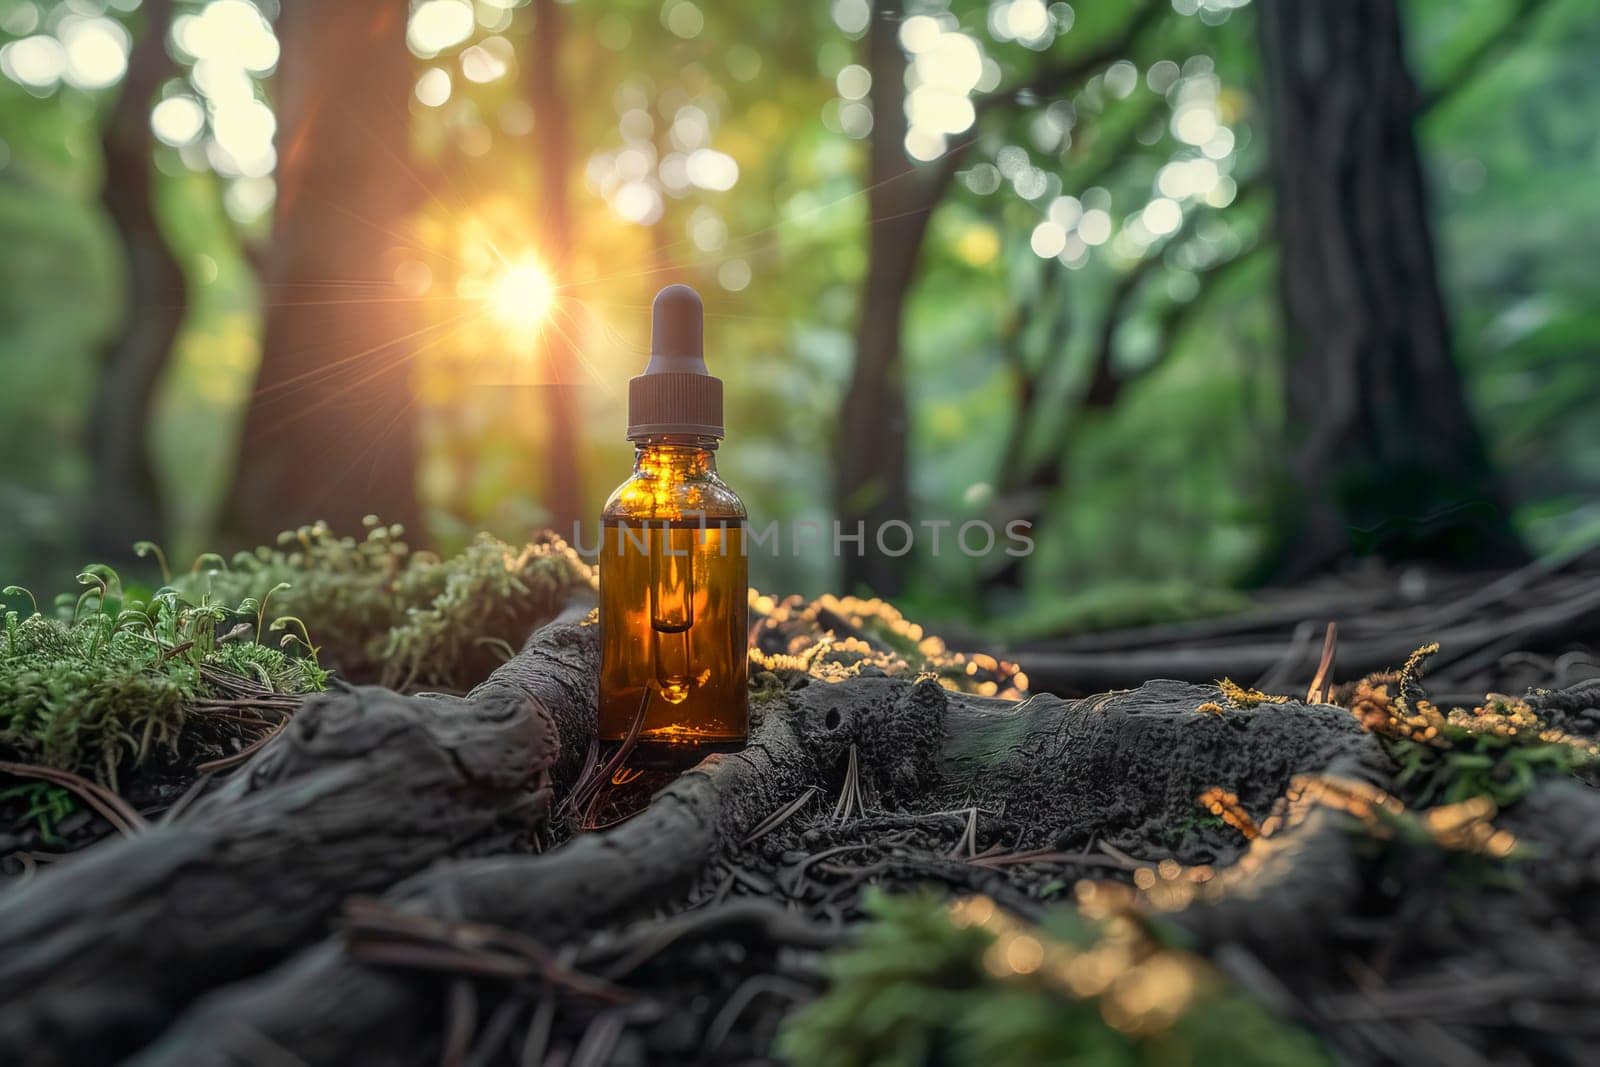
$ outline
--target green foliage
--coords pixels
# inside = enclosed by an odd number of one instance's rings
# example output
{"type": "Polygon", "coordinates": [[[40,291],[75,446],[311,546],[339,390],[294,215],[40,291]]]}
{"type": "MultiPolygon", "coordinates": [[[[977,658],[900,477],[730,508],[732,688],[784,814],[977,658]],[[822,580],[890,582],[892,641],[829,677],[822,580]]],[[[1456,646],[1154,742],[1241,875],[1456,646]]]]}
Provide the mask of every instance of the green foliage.
{"type": "Polygon", "coordinates": [[[1399,672],[1377,672],[1357,681],[1348,705],[1365,726],[1380,736],[1399,768],[1398,782],[1412,792],[1412,804],[1454,803],[1485,795],[1501,808],[1520,799],[1544,776],[1578,774],[1600,765],[1600,744],[1550,727],[1528,700],[1490,692],[1481,706],[1442,711],[1422,694],[1421,679],[1429,658],[1440,649],[1434,642],[1414,651],[1399,672]]]}
{"type": "MultiPolygon", "coordinates": [[[[226,639],[252,607],[226,608],[205,595],[193,601],[167,586],[146,602],[125,599],[114,571],[99,565],[79,576],[90,587],[56,617],[7,611],[0,643],[0,747],[7,759],[49,765],[116,785],[119,768],[143,762],[157,746],[174,747],[197,701],[232,696],[243,690],[282,694],[312,692],[324,687],[326,675],[314,659],[299,657],[243,639],[226,639]]],[[[7,588],[13,598],[24,591],[7,588]]]]}
{"type": "Polygon", "coordinates": [[[1447,748],[1408,739],[1393,740],[1387,746],[1400,769],[1396,781],[1408,790],[1415,790],[1414,804],[1423,805],[1435,803],[1456,803],[1480,795],[1488,795],[1501,809],[1514,803],[1531,791],[1541,778],[1572,775],[1595,765],[1595,757],[1582,749],[1566,743],[1539,741],[1536,736],[1508,737],[1459,731],[1459,736],[1449,737],[1452,747],[1447,748]]]}
{"type": "Polygon", "coordinates": [[[55,832],[55,827],[58,823],[76,810],[76,804],[70,791],[61,786],[41,781],[31,781],[0,790],[0,805],[6,801],[21,799],[26,802],[26,809],[19,815],[19,821],[35,820],[40,837],[47,844],[56,845],[61,843],[61,839],[55,832]]]}
{"type": "Polygon", "coordinates": [[[368,518],[365,538],[339,537],[321,523],[280,534],[278,545],[236,555],[230,564],[213,557],[214,567],[200,564],[177,582],[180,588],[206,591],[227,600],[261,605],[282,616],[273,626],[294,629],[303,643],[317,642],[318,655],[353,680],[378,680],[401,688],[415,684],[463,688],[477,681],[496,663],[508,657],[536,625],[558,611],[572,587],[589,582],[588,570],[563,541],[548,534],[520,550],[484,534],[449,559],[410,550],[399,527],[368,518]]]}
{"type": "MultiPolygon", "coordinates": [[[[1313,1038],[1270,1017],[1198,960],[1170,949],[1155,949],[1186,974],[1207,975],[1204,987],[1185,986],[1190,1006],[1168,1026],[1138,1034],[1109,1025],[1099,997],[1075,997],[1036,973],[998,977],[985,961],[997,937],[981,925],[957,925],[947,908],[931,897],[870,896],[867,907],[874,919],[855,945],[835,953],[826,963],[831,986],[823,996],[787,1019],[778,1039],[778,1053],[791,1064],[980,1066],[1044,1063],[1108,1067],[1223,1063],[1243,1065],[1316,1064],[1327,1060],[1313,1038]]],[[[1059,909],[1034,936],[1080,951],[1095,949],[1106,932],[1069,909],[1059,909]]]]}
{"type": "Polygon", "coordinates": [[[119,301],[115,238],[102,213],[92,209],[97,185],[94,111],[83,98],[40,101],[0,76],[0,261],[0,459],[0,573],[26,581],[74,563],[75,553],[62,547],[62,528],[73,521],[73,496],[87,486],[89,469],[82,445],[93,388],[95,356],[115,327],[119,301]]]}
{"type": "MultiPolygon", "coordinates": [[[[1047,491],[1023,593],[1011,600],[983,588],[983,565],[953,551],[918,560],[917,618],[1015,619],[1030,632],[1122,625],[1212,612],[1210,592],[1247,576],[1265,541],[1282,414],[1276,280],[1261,182],[1268,150],[1251,8],[1185,4],[1128,47],[1122,76],[1099,71],[1082,89],[1034,97],[1013,92],[1043,66],[1080,57],[1129,18],[1132,4],[1077,5],[1048,48],[996,35],[989,5],[962,0],[936,16],[981,43],[1001,90],[959,160],[956,178],[932,215],[904,319],[915,513],[949,519],[1012,517],[1015,481],[1043,457],[1065,456],[1060,483],[1047,491]],[[1172,132],[1182,92],[1211,85],[1236,147],[1217,161],[1238,197],[1188,205],[1183,230],[1142,248],[1113,238],[1071,269],[1033,253],[1029,238],[1059,194],[1103,205],[1121,230],[1153,199],[1164,165],[1201,156],[1172,132]],[[1131,382],[1110,411],[1082,406],[1098,345],[1112,337],[1114,370],[1131,382]],[[1034,372],[1037,406],[1016,464],[1004,462],[1022,391],[1019,367],[1034,372]],[[1111,296],[1137,264],[1159,258],[1116,317],[1111,296]],[[1035,196],[1011,179],[1024,162],[1047,179],[1035,196]],[[972,181],[1007,159],[1007,181],[972,181]]],[[[583,353],[596,383],[619,383],[636,370],[661,253],[705,293],[717,368],[727,384],[730,443],[721,466],[760,517],[824,520],[838,396],[848,380],[872,223],[861,185],[869,143],[846,130],[841,72],[867,60],[861,29],[840,14],[859,5],[807,5],[776,21],[752,4],[701,2],[689,37],[670,27],[660,2],[566,5],[560,53],[573,144],[570,209],[575,245],[566,292],[597,326],[583,353]],[[626,152],[680,165],[690,143],[730,153],[740,166],[733,189],[668,189],[657,220],[638,226],[585,188],[626,152]]],[[[1439,218],[1438,245],[1464,374],[1494,455],[1519,487],[1518,518],[1542,550],[1593,540],[1600,429],[1584,403],[1600,386],[1596,273],[1585,267],[1600,230],[1590,118],[1600,97],[1592,59],[1600,29],[1587,0],[1549,0],[1513,22],[1505,51],[1425,119],[1420,131],[1439,218]]],[[[100,353],[119,321],[125,279],[101,194],[100,133],[118,89],[27,89],[0,75],[0,515],[0,570],[36,581],[60,561],[89,483],[85,441],[100,353]]],[[[239,245],[271,228],[260,185],[204,169],[205,140],[181,150],[158,145],[152,162],[155,207],[190,284],[183,331],[154,401],[150,441],[173,545],[186,553],[208,536],[233,465],[230,443],[259,357],[262,308],[313,295],[257,283],[239,245]]],[[[410,104],[411,143],[384,147],[429,180],[418,231],[437,231],[433,296],[449,293],[458,224],[502,200],[532,229],[543,181],[526,80],[533,19],[527,5],[486,5],[475,34],[427,62],[453,74],[451,98],[438,108],[410,104]],[[459,75],[467,48],[510,46],[505,75],[482,82],[459,75]]],[[[449,541],[457,530],[524,530],[540,522],[544,427],[514,390],[476,389],[446,405],[426,395],[422,450],[431,534],[449,541]]],[[[1520,10],[1514,0],[1417,0],[1403,10],[1418,82],[1425,96],[1520,10]]],[[[589,515],[628,462],[614,394],[579,389],[579,454],[589,515]]],[[[825,553],[753,558],[757,586],[814,593],[836,586],[825,553]]],[[[0,0],[4,36],[59,33],[69,6],[59,0],[0,0]]],[[[163,94],[207,97],[183,54],[163,94]]],[[[139,40],[145,14],[124,3],[105,9],[139,40]]],[[[455,332],[428,340],[418,368],[459,345],[455,332]]],[[[319,402],[314,382],[293,401],[319,402]]],[[[329,336],[329,361],[349,355],[329,336]]]]}
{"type": "Polygon", "coordinates": [[[1589,251],[1600,236],[1600,199],[1593,195],[1593,136],[1587,120],[1600,102],[1600,83],[1591,64],[1576,60],[1600,47],[1600,27],[1592,5],[1579,0],[1547,0],[1522,14],[1509,0],[1465,5],[1444,0],[1425,0],[1407,14],[1417,29],[1411,52],[1420,65],[1442,77],[1471,45],[1496,33],[1508,15],[1515,15],[1516,44],[1429,117],[1423,129],[1440,217],[1441,270],[1455,317],[1458,352],[1491,452],[1507,471],[1539,473],[1537,486],[1517,475],[1516,516],[1536,546],[1551,553],[1595,543],[1600,507],[1594,488],[1600,457],[1600,431],[1587,398],[1600,394],[1600,362],[1579,355],[1592,350],[1600,325],[1600,278],[1589,266],[1589,251]]]}
{"type": "Polygon", "coordinates": [[[1100,584],[1081,592],[1068,591],[1049,601],[1041,601],[1024,612],[997,621],[991,629],[999,635],[1014,639],[1123,628],[1232,614],[1248,607],[1250,600],[1237,590],[1207,587],[1176,579],[1162,582],[1117,581],[1100,584]]]}
{"type": "Polygon", "coordinates": [[[1191,814],[1170,823],[1163,832],[1163,839],[1170,848],[1177,849],[1190,834],[1198,831],[1225,830],[1229,824],[1219,816],[1211,814],[1191,814]]]}
{"type": "Polygon", "coordinates": [[[874,919],[853,947],[834,953],[826,963],[831,986],[825,995],[786,1020],[777,1048],[784,1059],[792,1063],[914,1065],[933,1061],[933,1051],[950,1043],[971,999],[982,984],[980,960],[990,938],[980,929],[954,927],[935,900],[917,898],[896,898],[881,894],[872,896],[867,906],[874,919]]]}

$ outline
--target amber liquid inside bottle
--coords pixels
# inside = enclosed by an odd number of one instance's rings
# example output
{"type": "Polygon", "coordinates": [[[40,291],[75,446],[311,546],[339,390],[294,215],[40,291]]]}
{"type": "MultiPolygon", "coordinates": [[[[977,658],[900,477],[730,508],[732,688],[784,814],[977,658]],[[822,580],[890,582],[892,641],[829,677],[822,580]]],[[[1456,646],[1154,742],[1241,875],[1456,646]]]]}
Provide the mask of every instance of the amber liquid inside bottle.
{"type": "Polygon", "coordinates": [[[599,562],[602,657],[599,691],[599,736],[606,741],[625,741],[643,710],[630,765],[682,765],[709,751],[742,748],[748,735],[747,660],[747,562],[744,550],[745,521],[742,504],[716,477],[709,447],[666,440],[639,448],[634,477],[614,494],[603,515],[599,562]]]}

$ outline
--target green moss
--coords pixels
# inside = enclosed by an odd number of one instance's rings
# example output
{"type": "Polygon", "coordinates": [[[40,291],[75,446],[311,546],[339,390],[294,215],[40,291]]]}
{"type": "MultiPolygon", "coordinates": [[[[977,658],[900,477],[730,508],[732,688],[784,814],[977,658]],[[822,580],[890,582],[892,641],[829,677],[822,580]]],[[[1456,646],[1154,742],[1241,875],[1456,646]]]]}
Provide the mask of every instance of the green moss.
{"type": "Polygon", "coordinates": [[[55,833],[55,826],[76,810],[76,803],[71,792],[62,787],[42,781],[31,781],[0,790],[0,805],[7,801],[22,800],[26,805],[16,821],[23,823],[30,821],[36,822],[40,837],[46,844],[61,845],[63,840],[55,833]]]}
{"type": "MultiPolygon", "coordinates": [[[[168,587],[145,602],[125,598],[111,569],[94,566],[79,578],[92,587],[56,617],[7,611],[0,643],[0,750],[5,759],[51,766],[94,778],[115,787],[119,769],[142,763],[156,747],[174,747],[198,700],[235,697],[242,692],[301,693],[322,689],[327,675],[314,660],[257,644],[247,638],[250,606],[226,609],[205,598],[195,604],[168,587]]],[[[8,588],[13,599],[24,591],[8,588]]]]}
{"type": "MultiPolygon", "coordinates": [[[[825,994],[787,1019],[777,1041],[779,1055],[794,1064],[899,1065],[947,1064],[956,1067],[1022,1063],[1065,1063],[1111,1067],[1219,1063],[1244,1065],[1321,1064],[1328,1059],[1313,1037],[1272,1017],[1195,957],[1144,938],[1137,950],[1158,963],[1132,980],[1158,983],[1166,1000],[1155,1005],[1155,1014],[1183,1005],[1177,1015],[1158,1026],[1140,1025],[1118,1012],[1126,1006],[1107,1003],[1119,996],[1115,984],[1102,996],[1074,996],[1046,975],[1050,962],[1028,974],[1008,973],[992,964],[998,933],[980,924],[953,922],[950,910],[932,898],[874,895],[866,905],[873,918],[855,945],[832,954],[825,965],[831,983],[825,994]]],[[[1072,908],[1056,909],[1043,927],[1018,927],[1030,941],[1074,953],[1095,952],[1109,929],[1081,918],[1072,908]]],[[[1126,958],[1109,952],[1102,960],[1126,958]]]]}
{"type": "Polygon", "coordinates": [[[1356,682],[1346,702],[1364,725],[1378,735],[1399,768],[1397,778],[1412,804],[1455,803],[1485,795],[1502,808],[1517,802],[1545,777],[1574,775],[1591,779],[1600,765],[1600,746],[1590,739],[1552,729],[1527,699],[1489,692],[1479,707],[1441,710],[1423,695],[1422,678],[1429,659],[1440,650],[1436,642],[1415,649],[1400,671],[1373,673],[1356,682]]]}
{"type": "Polygon", "coordinates": [[[409,549],[400,526],[387,526],[369,516],[365,537],[337,536],[323,523],[280,534],[277,545],[238,555],[230,562],[208,556],[176,583],[181,588],[236,602],[245,600],[265,606],[262,617],[283,616],[280,626],[317,645],[319,657],[347,678],[405,688],[415,685],[466,689],[518,648],[534,626],[557,613],[572,589],[590,582],[588,569],[561,539],[549,534],[520,549],[482,534],[462,552],[447,559],[409,549]]]}
{"type": "Polygon", "coordinates": [[[1175,849],[1192,833],[1202,831],[1214,831],[1226,829],[1228,825],[1220,816],[1209,814],[1194,814],[1178,819],[1169,824],[1163,832],[1163,839],[1168,846],[1175,849]]]}
{"type": "MultiPolygon", "coordinates": [[[[589,583],[589,571],[564,543],[550,535],[519,549],[484,535],[449,560],[408,549],[399,529],[373,520],[361,540],[336,536],[322,524],[285,533],[276,544],[229,560],[207,553],[175,579],[157,545],[137,546],[160,562],[167,584],[151,594],[131,595],[111,568],[92,564],[78,578],[85,592],[60,598],[54,614],[43,613],[30,593],[11,586],[4,593],[11,606],[0,642],[0,759],[48,765],[117,786],[119,776],[162,749],[173,751],[204,701],[262,694],[299,694],[325,688],[329,663],[356,681],[467,688],[510,655],[536,625],[558,611],[573,588],[589,583]]],[[[0,792],[0,799],[47,835],[73,802],[59,786],[34,783],[0,792]]]]}
{"type": "Polygon", "coordinates": [[[1451,748],[1405,739],[1387,741],[1390,754],[1400,768],[1397,780],[1419,804],[1455,803],[1484,794],[1502,809],[1525,797],[1543,778],[1578,775],[1593,770],[1597,760],[1587,752],[1570,744],[1543,742],[1534,737],[1505,737],[1448,730],[1444,735],[1451,748]]]}

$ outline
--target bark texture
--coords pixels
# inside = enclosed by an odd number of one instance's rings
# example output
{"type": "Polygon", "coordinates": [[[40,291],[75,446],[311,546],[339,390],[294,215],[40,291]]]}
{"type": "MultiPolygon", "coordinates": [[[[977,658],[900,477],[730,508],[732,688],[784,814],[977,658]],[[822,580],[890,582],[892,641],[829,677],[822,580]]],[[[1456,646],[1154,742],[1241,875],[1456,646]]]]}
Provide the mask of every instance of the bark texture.
{"type": "MultiPolygon", "coordinates": [[[[582,836],[548,855],[497,857],[439,867],[395,888],[387,897],[396,907],[431,915],[510,927],[553,946],[570,943],[585,930],[648,914],[684,899],[698,877],[718,859],[726,859],[761,820],[829,771],[836,772],[850,744],[872,742],[868,772],[888,790],[905,789],[930,776],[943,701],[939,687],[875,679],[835,686],[813,685],[756,718],[751,747],[740,753],[710,757],[662,791],[641,814],[611,831],[582,836]]],[[[424,1057],[440,1022],[438,979],[409,975],[358,962],[334,939],[254,981],[232,987],[197,1005],[141,1060],[152,1064],[187,1059],[221,1063],[248,1063],[249,1048],[239,1046],[228,1031],[240,1025],[310,1062],[338,1062],[358,1052],[369,1063],[408,1063],[424,1057]]]]}
{"type": "MultiPolygon", "coordinates": [[[[578,603],[465,698],[407,697],[367,688],[316,699],[244,771],[174,824],[88,853],[7,896],[0,912],[0,1061],[92,1064],[131,1055],[137,1064],[608,1062],[697,1063],[769,1057],[772,1028],[789,1005],[817,995],[816,952],[850,938],[867,888],[934,885],[984,894],[1031,918],[1076,881],[1185,887],[1174,871],[1215,871],[1215,891],[1194,891],[1173,919],[1204,954],[1286,1016],[1316,1027],[1359,1062],[1382,1062],[1388,1049],[1431,1061],[1428,1041],[1491,1058],[1546,1026],[1560,1055],[1582,1059],[1586,1031],[1570,1013],[1600,1004],[1600,932],[1556,921],[1600,888],[1600,794],[1575,781],[1538,782],[1505,824],[1530,845],[1515,894],[1487,859],[1428,840],[1430,821],[1372,822],[1320,802],[1256,840],[1196,807],[1201,793],[1220,788],[1257,821],[1278,812],[1308,778],[1366,798],[1394,795],[1391,755],[1349,712],[1326,704],[1277,703],[1170,680],[1073,701],[1040,694],[1020,704],[947,691],[932,681],[862,672],[832,683],[778,662],[759,674],[749,748],[710,757],[674,779],[598,771],[593,740],[597,638],[578,603]],[[1351,992],[1350,968],[1382,971],[1385,986],[1351,992]],[[609,806],[570,802],[590,783],[609,789],[609,806]],[[739,1021],[756,997],[770,998],[748,1025],[739,1021]]],[[[1550,727],[1592,738],[1600,730],[1599,685],[1535,696],[1550,727]]]]}
{"type": "MultiPolygon", "coordinates": [[[[387,902],[399,909],[438,918],[510,928],[551,948],[579,945],[591,932],[686,906],[731,871],[762,868],[761,851],[747,841],[754,829],[816,782],[837,790],[853,753],[860,790],[874,812],[934,811],[957,801],[1005,814],[984,829],[1020,849],[1062,844],[1081,848],[1091,837],[1130,844],[1192,812],[1199,792],[1221,779],[1238,788],[1250,804],[1267,805],[1305,768],[1377,762],[1373,740],[1339,709],[1269,706],[1217,716],[1195,714],[1194,705],[1216,697],[1216,689],[1165,682],[1084,702],[1037,697],[1026,706],[950,694],[930,682],[866,678],[835,684],[813,683],[763,707],[747,751],[711,757],[666,788],[637,816],[613,830],[584,835],[548,855],[494,857],[439,866],[395,888],[387,902]]],[[[309,1062],[413,1063],[427,1060],[444,1022],[445,985],[435,976],[398,972],[360,961],[334,939],[266,974],[202,1000],[137,1062],[248,1063],[258,1047],[272,1047],[309,1062]]],[[[903,874],[1007,895],[999,876],[956,861],[907,861],[903,874]]]]}
{"type": "Polygon", "coordinates": [[[553,781],[572,782],[585,748],[573,741],[593,735],[597,648],[591,624],[569,618],[541,631],[525,651],[466,698],[405,697],[374,687],[349,688],[313,698],[245,770],[179,822],[100,847],[9,896],[0,921],[0,975],[0,1062],[106,1063],[142,1045],[195,995],[260,970],[320,935],[350,893],[378,893],[444,857],[506,850],[535,833],[547,815],[553,781]]]}
{"type": "Polygon", "coordinates": [[[424,193],[403,157],[408,140],[408,102],[415,76],[405,37],[409,6],[404,0],[348,0],[332,5],[311,0],[286,0],[277,24],[284,54],[276,80],[279,164],[274,229],[264,275],[266,318],[261,364],[243,427],[239,464],[225,521],[230,535],[244,544],[270,543],[278,531],[322,519],[336,529],[357,529],[368,512],[405,526],[414,543],[423,539],[415,487],[417,417],[409,380],[415,354],[430,338],[391,282],[405,246],[405,219],[424,193]]]}
{"type": "Polygon", "coordinates": [[[1258,15],[1266,81],[1284,313],[1289,353],[1287,422],[1292,434],[1293,504],[1279,566],[1287,577],[1315,571],[1351,554],[1377,554],[1392,559],[1426,559],[1482,568],[1527,558],[1503,505],[1452,354],[1452,339],[1434,253],[1430,208],[1414,127],[1420,99],[1405,60],[1397,0],[1263,0],[1258,15]]]}

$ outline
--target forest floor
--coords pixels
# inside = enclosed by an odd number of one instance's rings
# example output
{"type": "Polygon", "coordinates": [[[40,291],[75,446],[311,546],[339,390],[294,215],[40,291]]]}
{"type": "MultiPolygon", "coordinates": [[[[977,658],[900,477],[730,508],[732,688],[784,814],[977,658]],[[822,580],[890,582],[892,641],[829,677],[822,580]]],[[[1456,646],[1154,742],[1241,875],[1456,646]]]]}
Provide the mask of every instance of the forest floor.
{"type": "MultiPolygon", "coordinates": [[[[1591,786],[1600,738],[1600,573],[1582,556],[1486,578],[1391,574],[1264,596],[1246,615],[960,654],[878,601],[752,598],[752,744],[676,774],[628,770],[626,754],[595,743],[593,689],[598,654],[585,572],[559,544],[485,550],[446,575],[399,550],[313,536],[302,551],[266,554],[206,590],[244,610],[156,635],[146,675],[195,655],[183,642],[267,620],[262,590],[297,567],[301,594],[278,593],[312,634],[341,632],[323,648],[356,680],[307,697],[272,663],[254,689],[196,698],[173,734],[138,763],[112,758],[65,771],[8,741],[0,793],[0,1060],[11,1062],[599,1063],[806,1062],[1040,1062],[1080,1055],[1088,1062],[1586,1062],[1600,1052],[1600,927],[1585,904],[1600,887],[1600,795],[1591,786]],[[496,589],[512,605],[490,618],[479,609],[496,589]],[[355,640],[350,618],[389,624],[355,640]],[[401,587],[426,604],[390,602],[401,587]]],[[[41,637],[9,619],[11,650],[41,637]]]]}

